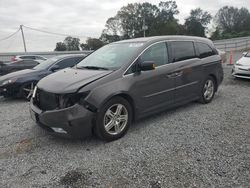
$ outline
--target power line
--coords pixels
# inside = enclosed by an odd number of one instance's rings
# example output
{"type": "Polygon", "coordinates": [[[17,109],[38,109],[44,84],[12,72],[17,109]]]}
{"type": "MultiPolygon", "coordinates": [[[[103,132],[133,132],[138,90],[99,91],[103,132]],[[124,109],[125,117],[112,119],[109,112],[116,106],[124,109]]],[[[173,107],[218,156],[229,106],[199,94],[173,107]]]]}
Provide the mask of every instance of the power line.
{"type": "Polygon", "coordinates": [[[1,39],[0,40],[1,41],[6,40],[10,38],[16,34],[20,31],[20,27],[19,29],[10,35],[1,39]]]}
{"type": "Polygon", "coordinates": [[[29,27],[24,25],[22,26],[28,29],[36,31],[45,33],[54,35],[63,36],[67,36],[65,37],[69,36],[81,38],[88,38],[88,36],[84,36],[72,35],[59,33],[53,32],[42,30],[35,28],[29,27]]]}

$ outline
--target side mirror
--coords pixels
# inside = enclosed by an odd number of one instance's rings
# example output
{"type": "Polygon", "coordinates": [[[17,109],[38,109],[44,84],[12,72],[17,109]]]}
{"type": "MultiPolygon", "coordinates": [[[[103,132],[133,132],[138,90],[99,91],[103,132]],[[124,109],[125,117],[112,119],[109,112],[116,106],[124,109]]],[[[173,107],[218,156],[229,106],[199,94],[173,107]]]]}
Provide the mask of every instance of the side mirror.
{"type": "Polygon", "coordinates": [[[60,69],[59,65],[55,65],[53,66],[52,66],[50,70],[53,72],[54,72],[60,69]]]}
{"type": "Polygon", "coordinates": [[[148,71],[156,69],[155,68],[155,62],[151,61],[144,61],[144,62],[140,64],[140,70],[143,71],[148,71]]]}
{"type": "Polygon", "coordinates": [[[242,56],[245,56],[249,53],[246,52],[241,53],[244,55],[242,56]]]}

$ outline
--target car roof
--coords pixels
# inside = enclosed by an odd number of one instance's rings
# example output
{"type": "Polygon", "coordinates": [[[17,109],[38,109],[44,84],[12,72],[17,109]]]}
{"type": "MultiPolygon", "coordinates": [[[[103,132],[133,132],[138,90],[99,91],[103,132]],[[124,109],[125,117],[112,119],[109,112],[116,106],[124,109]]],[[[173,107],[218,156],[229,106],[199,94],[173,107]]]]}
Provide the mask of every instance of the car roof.
{"type": "Polygon", "coordinates": [[[87,55],[85,54],[66,54],[64,55],[57,55],[50,58],[56,57],[59,58],[64,58],[77,57],[84,57],[87,55]]]}
{"type": "Polygon", "coordinates": [[[29,56],[33,56],[42,57],[44,56],[38,55],[17,55],[17,57],[29,56]]]}
{"type": "Polygon", "coordinates": [[[207,43],[212,44],[213,44],[212,41],[206,38],[193,36],[176,35],[168,35],[166,36],[157,36],[147,37],[131,39],[124,40],[116,42],[114,43],[119,43],[136,42],[149,43],[153,43],[166,40],[190,40],[194,41],[207,43]]]}

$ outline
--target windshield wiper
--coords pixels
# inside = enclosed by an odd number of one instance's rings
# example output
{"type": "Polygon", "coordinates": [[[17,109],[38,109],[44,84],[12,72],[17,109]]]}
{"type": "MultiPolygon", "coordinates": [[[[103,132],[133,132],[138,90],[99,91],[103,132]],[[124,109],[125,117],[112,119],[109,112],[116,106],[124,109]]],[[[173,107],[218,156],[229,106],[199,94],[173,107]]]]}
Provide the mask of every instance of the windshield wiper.
{"type": "Polygon", "coordinates": [[[81,66],[76,68],[81,69],[83,68],[84,69],[100,70],[110,70],[108,68],[95,66],[81,66]]]}

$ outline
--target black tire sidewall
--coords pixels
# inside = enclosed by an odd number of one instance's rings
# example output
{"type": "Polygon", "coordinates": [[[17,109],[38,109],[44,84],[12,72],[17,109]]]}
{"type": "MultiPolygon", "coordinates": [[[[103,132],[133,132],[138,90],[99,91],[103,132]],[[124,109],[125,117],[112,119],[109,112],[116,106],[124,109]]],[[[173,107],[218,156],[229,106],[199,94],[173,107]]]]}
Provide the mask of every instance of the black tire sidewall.
{"type": "Polygon", "coordinates": [[[24,88],[32,84],[33,83],[35,88],[35,83],[34,82],[29,82],[31,83],[26,83],[21,86],[19,91],[18,98],[21,98],[26,100],[29,101],[29,98],[28,100],[26,94],[23,90],[24,88]]]}
{"type": "Polygon", "coordinates": [[[107,102],[101,107],[99,112],[97,113],[95,125],[94,131],[96,135],[97,136],[101,139],[107,141],[111,141],[116,140],[124,136],[128,130],[131,124],[132,120],[132,110],[131,106],[127,100],[121,97],[114,97],[107,102]],[[121,104],[125,106],[128,112],[128,121],[126,126],[122,132],[116,135],[112,135],[110,134],[105,130],[103,122],[104,116],[107,110],[114,104],[121,104]]]}

